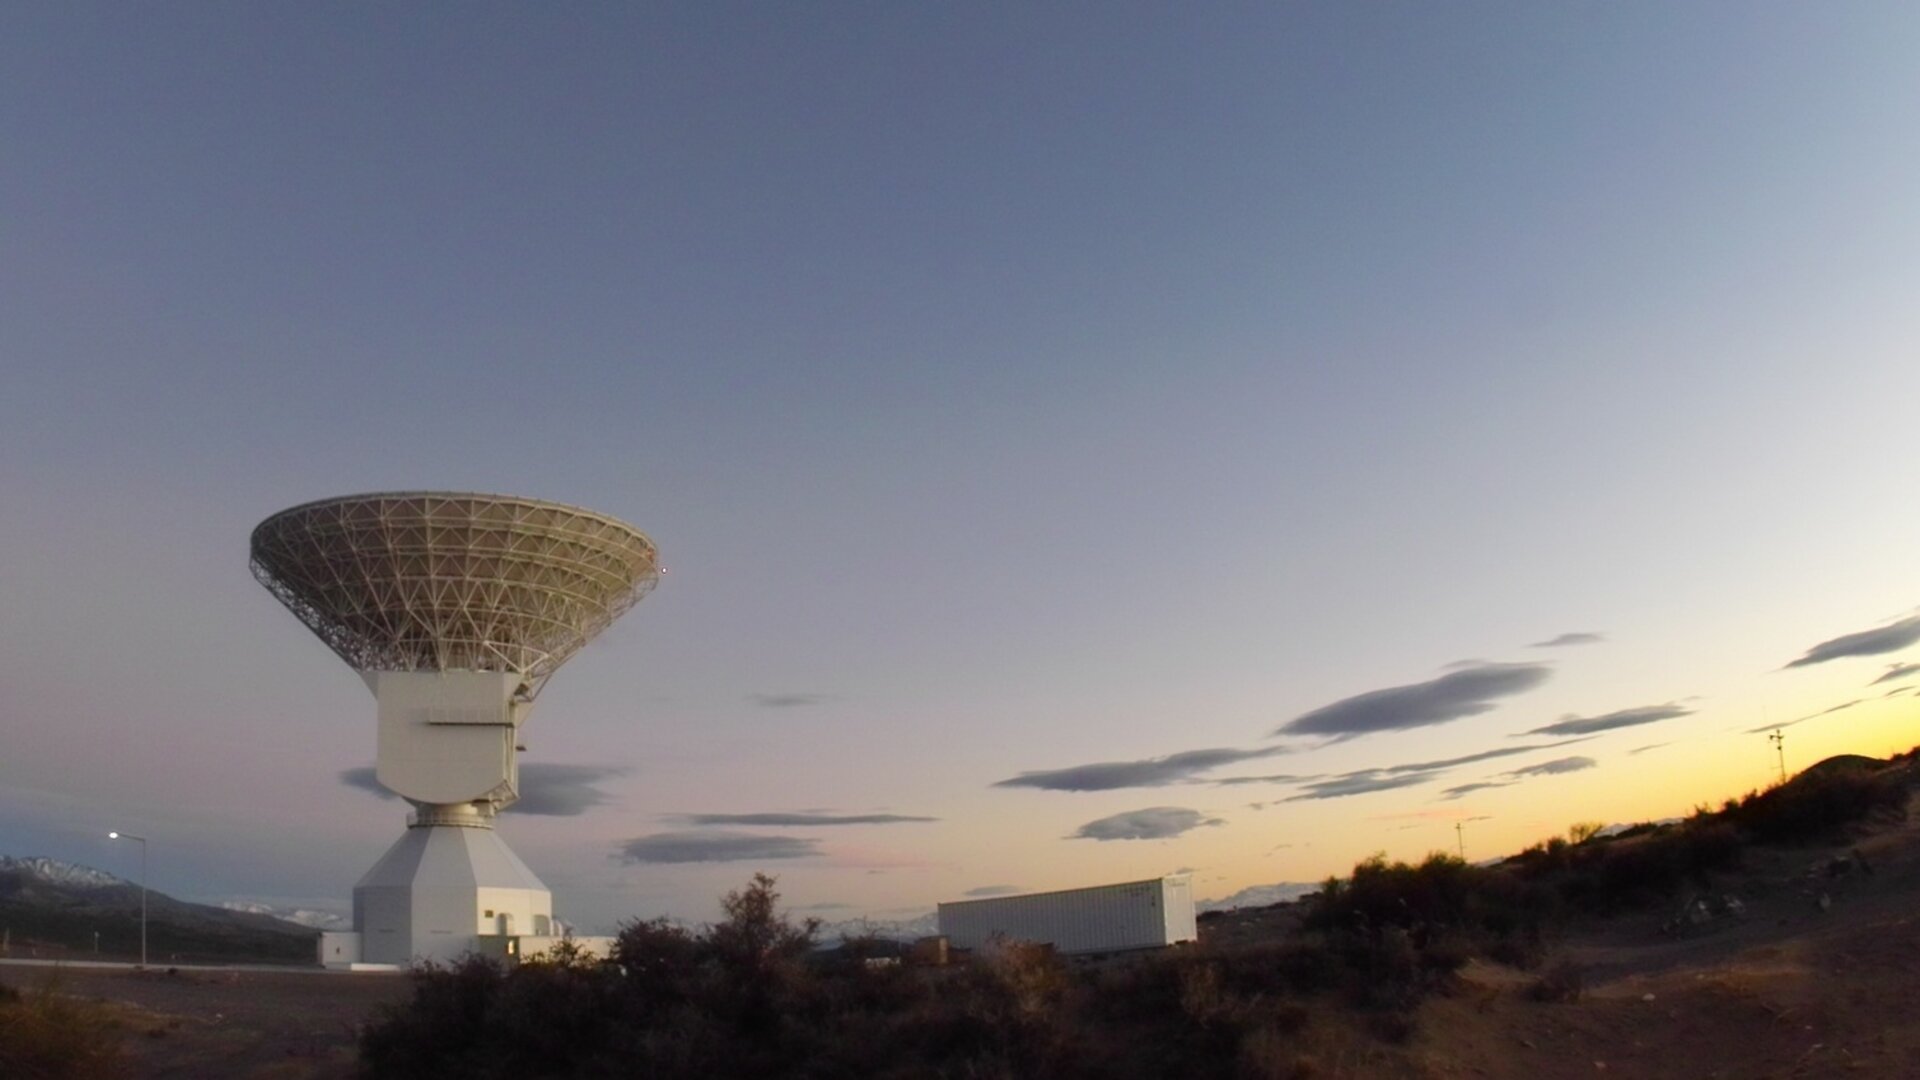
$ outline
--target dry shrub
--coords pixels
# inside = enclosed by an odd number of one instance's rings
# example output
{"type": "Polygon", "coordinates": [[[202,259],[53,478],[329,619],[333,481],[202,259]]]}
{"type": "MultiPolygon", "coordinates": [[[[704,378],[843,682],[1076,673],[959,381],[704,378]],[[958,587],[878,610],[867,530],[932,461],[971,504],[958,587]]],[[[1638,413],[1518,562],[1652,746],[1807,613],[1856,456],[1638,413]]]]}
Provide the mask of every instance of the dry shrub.
{"type": "Polygon", "coordinates": [[[60,994],[56,975],[25,994],[1,987],[0,991],[0,1076],[37,1080],[85,1080],[123,1075],[123,1064],[119,1026],[106,1006],[60,994]]]}
{"type": "Polygon", "coordinates": [[[1044,1016],[1058,1004],[1066,987],[1065,970],[1052,947],[1029,942],[999,940],[989,946],[972,970],[990,988],[989,993],[1012,1016],[1029,1020],[1044,1016]]]}
{"type": "Polygon", "coordinates": [[[1900,770],[1843,767],[1803,773],[1789,782],[1761,792],[1753,792],[1736,802],[1730,800],[1724,816],[1760,842],[1779,844],[1829,839],[1841,834],[1846,827],[1880,813],[1897,813],[1903,809],[1907,794],[1905,777],[1900,770]]]}
{"type": "Polygon", "coordinates": [[[1321,1074],[1313,1058],[1301,1052],[1297,1038],[1271,1027],[1261,1027],[1250,1032],[1241,1042],[1234,1074],[1246,1080],[1309,1080],[1321,1074]]]}
{"type": "Polygon", "coordinates": [[[1241,949],[1178,948],[1092,966],[1072,966],[1045,946],[1002,940],[954,968],[868,967],[864,942],[830,953],[811,950],[812,925],[791,923],[778,911],[772,879],[760,878],[726,900],[727,920],[699,932],[653,921],[624,926],[610,960],[503,968],[480,959],[417,972],[411,1001],[387,1012],[362,1036],[361,1067],[370,1076],[475,1078],[534,1076],[689,1078],[1002,1077],[1307,1076],[1313,1071],[1299,1040],[1343,994],[1380,1003],[1374,1023],[1394,1039],[1406,1038],[1419,996],[1465,957],[1449,937],[1420,941],[1404,928],[1373,935],[1314,935],[1241,949]]]}

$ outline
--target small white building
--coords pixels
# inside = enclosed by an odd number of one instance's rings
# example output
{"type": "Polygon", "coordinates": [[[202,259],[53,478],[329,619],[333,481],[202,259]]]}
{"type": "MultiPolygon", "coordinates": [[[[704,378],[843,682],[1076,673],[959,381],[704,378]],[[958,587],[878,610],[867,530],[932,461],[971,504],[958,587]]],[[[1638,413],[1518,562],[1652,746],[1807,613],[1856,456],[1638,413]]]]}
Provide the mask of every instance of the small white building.
{"type": "MultiPolygon", "coordinates": [[[[479,934],[468,937],[461,953],[452,956],[416,957],[416,960],[432,959],[444,963],[467,953],[501,960],[511,965],[552,960],[554,948],[563,942],[570,942],[583,958],[597,961],[610,959],[617,939],[610,936],[588,936],[479,934]]],[[[368,962],[362,959],[361,933],[329,931],[321,933],[319,943],[319,960],[324,967],[337,970],[360,971],[403,971],[403,964],[368,962]]]]}
{"type": "Polygon", "coordinates": [[[938,905],[939,930],[956,948],[978,949],[995,937],[1047,944],[1066,954],[1100,953],[1162,947],[1198,938],[1190,875],[1172,875],[1147,880],[1039,893],[942,903],[938,905]]]}

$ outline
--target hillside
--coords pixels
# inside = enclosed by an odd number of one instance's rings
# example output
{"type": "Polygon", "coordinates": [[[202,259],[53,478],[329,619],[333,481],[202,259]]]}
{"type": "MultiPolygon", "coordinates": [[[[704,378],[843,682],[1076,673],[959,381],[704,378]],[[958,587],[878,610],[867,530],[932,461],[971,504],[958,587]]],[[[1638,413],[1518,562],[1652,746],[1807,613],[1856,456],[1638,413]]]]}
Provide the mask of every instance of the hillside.
{"type": "MultiPolygon", "coordinates": [[[[0,925],[12,956],[91,958],[94,954],[96,933],[101,957],[137,957],[140,949],[140,886],[98,870],[39,856],[20,858],[0,855],[0,925]]],[[[305,962],[314,958],[314,930],[272,917],[182,901],[156,891],[147,892],[149,958],[154,963],[224,961],[305,962]]]]}

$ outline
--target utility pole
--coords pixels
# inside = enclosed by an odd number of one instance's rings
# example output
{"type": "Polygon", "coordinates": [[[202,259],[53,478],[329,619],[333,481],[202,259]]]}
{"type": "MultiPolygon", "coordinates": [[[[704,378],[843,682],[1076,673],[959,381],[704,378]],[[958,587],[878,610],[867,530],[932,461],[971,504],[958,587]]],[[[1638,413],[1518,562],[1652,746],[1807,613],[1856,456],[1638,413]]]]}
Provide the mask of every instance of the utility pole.
{"type": "Polygon", "coordinates": [[[148,842],[145,837],[113,831],[108,834],[110,839],[118,840],[123,839],[132,840],[140,843],[141,857],[141,876],[140,885],[141,907],[141,950],[140,969],[144,971],[147,966],[148,953],[147,948],[147,860],[148,842]]]}
{"type": "Polygon", "coordinates": [[[1775,747],[1778,754],[1779,782],[1784,785],[1788,779],[1784,764],[1784,733],[1777,729],[1769,734],[1769,739],[1775,747]]]}
{"type": "Polygon", "coordinates": [[[1459,855],[1462,862],[1465,863],[1464,838],[1464,833],[1463,822],[1456,821],[1455,825],[1459,855]]]}

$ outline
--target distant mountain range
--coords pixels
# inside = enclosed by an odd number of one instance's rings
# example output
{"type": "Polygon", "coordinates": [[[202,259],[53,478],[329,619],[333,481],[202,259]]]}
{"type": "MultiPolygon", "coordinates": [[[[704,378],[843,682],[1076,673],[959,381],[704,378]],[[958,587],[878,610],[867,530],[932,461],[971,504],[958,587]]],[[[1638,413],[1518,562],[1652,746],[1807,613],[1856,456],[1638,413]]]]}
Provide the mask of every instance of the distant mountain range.
{"type": "MultiPolygon", "coordinates": [[[[0,937],[10,955],[89,956],[98,948],[101,956],[131,957],[139,954],[141,894],[139,885],[103,871],[42,856],[0,856],[0,937]]],[[[311,961],[315,955],[313,928],[254,910],[237,910],[182,901],[157,891],[147,891],[149,960],[153,963],[244,960],[282,962],[311,961]]]]}
{"type": "Polygon", "coordinates": [[[86,889],[96,889],[117,886],[129,886],[134,885],[110,873],[93,868],[40,856],[21,858],[0,855],[0,873],[19,871],[49,884],[86,889]]]}
{"type": "Polygon", "coordinates": [[[350,929],[350,919],[336,912],[304,908],[284,909],[253,901],[227,900],[219,905],[227,910],[268,916],[315,930],[337,930],[350,929]]]}
{"type": "Polygon", "coordinates": [[[1225,897],[1200,901],[1195,907],[1201,912],[1230,910],[1239,908],[1262,907],[1294,900],[1308,893],[1316,891],[1322,887],[1321,883],[1282,882],[1272,884],[1251,886],[1225,897]]]}
{"type": "Polygon", "coordinates": [[[889,920],[862,918],[822,922],[814,940],[824,945],[837,945],[842,939],[870,937],[886,940],[909,942],[938,933],[937,912],[929,911],[924,914],[905,919],[889,920]]]}

